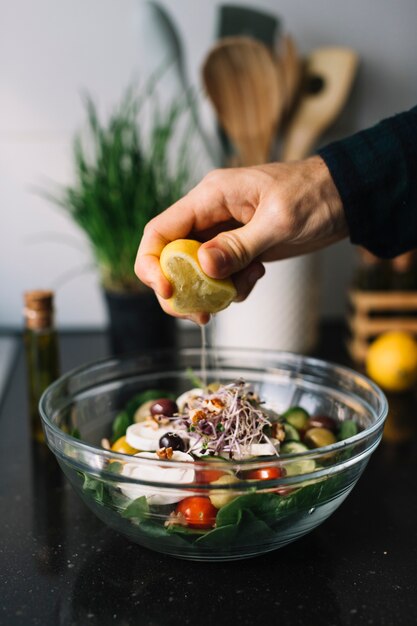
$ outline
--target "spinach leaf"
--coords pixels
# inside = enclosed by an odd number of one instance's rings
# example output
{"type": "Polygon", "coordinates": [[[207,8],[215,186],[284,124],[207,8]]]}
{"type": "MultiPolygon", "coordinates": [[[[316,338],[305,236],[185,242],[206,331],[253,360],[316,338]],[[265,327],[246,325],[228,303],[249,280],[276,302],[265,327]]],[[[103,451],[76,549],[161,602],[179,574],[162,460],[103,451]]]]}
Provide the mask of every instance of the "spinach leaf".
{"type": "Polygon", "coordinates": [[[268,524],[256,516],[252,510],[242,508],[237,513],[237,519],[236,523],[226,525],[218,527],[196,540],[196,545],[207,547],[224,547],[243,544],[247,545],[264,543],[273,540],[275,534],[268,524]]]}
{"type": "Polygon", "coordinates": [[[130,502],[130,503],[123,512],[122,516],[126,518],[133,518],[137,519],[141,521],[146,519],[149,515],[149,506],[145,495],[138,498],[130,502]]]}
{"type": "Polygon", "coordinates": [[[337,495],[339,490],[343,486],[344,477],[337,475],[329,478],[324,478],[312,484],[303,487],[284,497],[280,497],[277,513],[278,517],[286,516],[292,514],[302,511],[307,511],[323,504],[337,495]]]}
{"type": "Polygon", "coordinates": [[[163,540],[164,544],[164,548],[169,547],[177,547],[182,548],[187,547],[191,544],[181,535],[168,533],[167,529],[163,526],[151,521],[148,520],[140,522],[138,527],[149,539],[163,540]]]}
{"type": "Polygon", "coordinates": [[[241,519],[238,525],[238,532],[235,538],[236,544],[241,544],[243,541],[245,545],[261,544],[274,539],[275,533],[264,521],[260,519],[250,510],[243,510],[242,513],[241,519]]]}
{"type": "Polygon", "coordinates": [[[103,482],[93,477],[86,473],[82,473],[83,479],[84,479],[82,487],[84,491],[88,491],[92,492],[100,497],[101,499],[102,495],[104,486],[103,482]]]}
{"type": "Polygon", "coordinates": [[[241,520],[242,510],[249,510],[258,518],[270,525],[276,520],[278,513],[280,501],[282,497],[275,494],[264,494],[250,493],[238,497],[220,509],[216,517],[216,526],[219,527],[232,524],[237,524],[241,520]]]}
{"type": "Polygon", "coordinates": [[[196,539],[196,545],[210,547],[225,546],[232,543],[235,538],[237,534],[239,529],[238,524],[229,524],[214,529],[196,539]]]}
{"type": "Polygon", "coordinates": [[[80,472],[83,479],[83,483],[82,487],[83,491],[87,492],[96,502],[102,505],[111,505],[113,501],[111,494],[104,481],[97,479],[86,473],[80,472]]]}
{"type": "Polygon", "coordinates": [[[194,529],[189,527],[178,524],[169,525],[166,530],[168,534],[178,534],[187,536],[192,537],[199,537],[203,534],[207,534],[205,530],[194,529]]]}

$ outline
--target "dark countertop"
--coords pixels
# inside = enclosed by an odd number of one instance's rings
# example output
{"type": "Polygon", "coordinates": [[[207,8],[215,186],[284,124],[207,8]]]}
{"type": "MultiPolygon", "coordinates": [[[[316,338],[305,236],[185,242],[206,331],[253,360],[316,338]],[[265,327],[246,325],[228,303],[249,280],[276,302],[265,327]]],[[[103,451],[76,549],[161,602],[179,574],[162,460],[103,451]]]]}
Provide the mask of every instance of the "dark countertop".
{"type": "MultiPolygon", "coordinates": [[[[212,625],[218,622],[243,626],[258,623],[309,626],[369,625],[382,626],[408,626],[417,623],[417,412],[414,398],[395,399],[386,438],[370,461],[367,469],[352,493],[331,518],[310,534],[285,548],[254,559],[229,563],[197,563],[177,560],[154,553],[131,543],[99,521],[78,498],[51,459],[43,463],[31,453],[27,429],[27,412],[24,358],[21,350],[0,409],[1,436],[0,441],[0,624],[6,626],[21,625],[119,625],[170,626],[180,624],[212,625]]],[[[80,332],[61,335],[63,371],[104,355],[108,350],[102,333],[80,332]]],[[[318,355],[341,362],[347,362],[342,349],[342,331],[340,325],[324,325],[318,355]]]]}

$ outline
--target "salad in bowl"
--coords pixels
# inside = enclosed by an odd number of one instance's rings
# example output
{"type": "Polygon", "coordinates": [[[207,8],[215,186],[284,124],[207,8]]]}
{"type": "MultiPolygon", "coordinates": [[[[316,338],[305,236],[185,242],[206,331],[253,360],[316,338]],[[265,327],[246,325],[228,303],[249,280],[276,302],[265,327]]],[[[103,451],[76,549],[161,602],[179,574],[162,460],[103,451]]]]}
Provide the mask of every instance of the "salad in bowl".
{"type": "Polygon", "coordinates": [[[63,377],[45,392],[40,405],[46,437],[64,472],[88,505],[102,520],[143,546],[178,557],[199,560],[233,560],[267,552],[295,540],[322,522],[342,503],[358,479],[380,439],[387,408],[383,394],[371,381],[351,370],[314,359],[284,353],[222,349],[211,355],[207,384],[189,379],[200,375],[200,350],[187,349],[168,353],[156,353],[132,359],[110,360],[87,366],[63,377]]]}

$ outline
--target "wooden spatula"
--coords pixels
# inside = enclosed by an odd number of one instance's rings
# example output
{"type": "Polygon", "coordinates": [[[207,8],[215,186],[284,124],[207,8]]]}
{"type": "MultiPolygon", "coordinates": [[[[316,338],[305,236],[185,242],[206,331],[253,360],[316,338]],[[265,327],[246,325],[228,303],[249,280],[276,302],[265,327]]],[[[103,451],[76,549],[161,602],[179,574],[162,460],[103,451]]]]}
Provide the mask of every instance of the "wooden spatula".
{"type": "Polygon", "coordinates": [[[260,42],[248,37],[231,37],[220,40],[209,53],[203,65],[202,72],[205,88],[215,108],[219,122],[237,149],[242,165],[251,165],[263,163],[268,159],[278,120],[283,110],[283,95],[280,89],[275,62],[270,51],[260,42]]]}
{"type": "Polygon", "coordinates": [[[351,89],[358,65],[358,56],[352,49],[340,47],[327,47],[314,50],[306,59],[304,91],[300,98],[297,110],[291,120],[284,139],[283,160],[288,161],[302,159],[308,155],[319,137],[327,127],[331,125],[340,113],[347,99],[351,89]]]}
{"type": "Polygon", "coordinates": [[[280,20],[277,16],[262,10],[236,5],[227,5],[219,6],[217,39],[233,36],[249,36],[260,41],[272,49],[278,40],[280,28],[280,20]]]}

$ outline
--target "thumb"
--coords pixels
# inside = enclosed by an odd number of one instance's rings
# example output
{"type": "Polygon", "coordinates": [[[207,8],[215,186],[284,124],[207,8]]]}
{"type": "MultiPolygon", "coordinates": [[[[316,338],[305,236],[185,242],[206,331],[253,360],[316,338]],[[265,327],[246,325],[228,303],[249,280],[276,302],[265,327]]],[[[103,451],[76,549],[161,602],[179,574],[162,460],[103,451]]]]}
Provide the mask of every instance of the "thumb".
{"type": "Polygon", "coordinates": [[[270,236],[270,229],[258,225],[257,221],[253,219],[247,224],[239,228],[232,230],[223,232],[201,246],[198,252],[199,260],[203,270],[207,275],[213,278],[225,278],[245,268],[255,259],[271,245],[270,236]]]}

